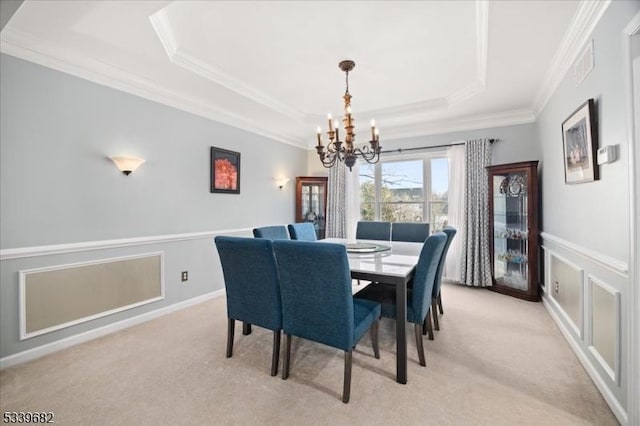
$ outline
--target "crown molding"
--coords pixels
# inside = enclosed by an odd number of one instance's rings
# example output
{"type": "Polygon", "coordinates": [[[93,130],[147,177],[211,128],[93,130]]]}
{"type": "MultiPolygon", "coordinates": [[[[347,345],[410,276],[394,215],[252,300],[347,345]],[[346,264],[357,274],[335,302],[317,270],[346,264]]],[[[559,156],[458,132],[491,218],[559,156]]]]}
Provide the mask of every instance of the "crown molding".
{"type": "Polygon", "coordinates": [[[611,2],[611,0],[594,1],[583,0],[577,10],[570,24],[569,29],[565,35],[548,68],[541,86],[532,104],[532,109],[538,115],[546,105],[549,100],[563,79],[589,39],[595,27],[611,2]]]}
{"type": "Polygon", "coordinates": [[[170,25],[169,19],[165,10],[161,8],[159,11],[149,16],[149,20],[165,51],[168,57],[171,57],[177,50],[177,43],[170,25]]]}
{"type": "Polygon", "coordinates": [[[174,64],[183,68],[188,71],[200,76],[231,91],[292,119],[302,121],[305,117],[304,113],[276,99],[264,92],[253,87],[237,78],[206,62],[201,60],[181,49],[177,41],[169,17],[164,9],[150,16],[150,21],[164,48],[170,61],[174,64]]]}
{"type": "MultiPolygon", "coordinates": [[[[260,135],[270,139],[303,149],[308,147],[309,138],[291,136],[259,126],[252,120],[224,109],[213,103],[167,88],[163,85],[100,61],[77,53],[51,42],[20,31],[5,29],[0,36],[0,51],[5,53],[100,84],[260,135]]],[[[429,113],[444,110],[485,91],[487,64],[489,12],[490,2],[486,0],[476,0],[476,78],[467,85],[445,97],[361,112],[363,116],[386,118],[390,120],[389,128],[385,128],[385,137],[404,137],[527,123],[534,120],[529,110],[477,116],[472,118],[437,121],[423,121],[417,124],[403,124],[393,125],[394,118],[419,117],[429,113]]],[[[180,50],[166,11],[162,8],[148,18],[171,62],[283,115],[292,118],[300,124],[317,120],[317,114],[305,114],[286,105],[180,50]]]]}
{"type": "MultiPolygon", "coordinates": [[[[169,59],[172,63],[242,96],[290,118],[307,123],[317,122],[319,118],[323,120],[324,116],[320,114],[302,112],[280,101],[236,78],[226,73],[214,66],[201,60],[181,49],[177,41],[169,18],[165,9],[161,9],[149,17],[151,24],[159,38],[169,59]]],[[[486,81],[488,54],[489,8],[491,3],[487,0],[476,0],[476,79],[445,97],[430,99],[409,104],[400,105],[374,110],[364,110],[359,113],[367,117],[379,116],[391,117],[401,115],[405,117],[422,114],[428,111],[434,111],[452,106],[484,92],[486,88],[486,81]]]]}
{"type": "Polygon", "coordinates": [[[535,122],[535,118],[534,112],[528,109],[516,110],[504,111],[499,113],[461,117],[456,119],[431,122],[426,122],[413,125],[400,126],[385,128],[385,139],[396,139],[410,137],[457,132],[489,128],[526,124],[535,122]]]}
{"type": "Polygon", "coordinates": [[[172,107],[234,127],[242,129],[268,138],[283,143],[300,148],[306,148],[306,141],[301,141],[255,125],[253,121],[220,108],[215,105],[187,95],[169,89],[148,79],[136,75],[106,63],[77,54],[44,40],[23,32],[5,28],[0,35],[0,52],[13,56],[105,86],[138,96],[142,98],[172,107]]]}

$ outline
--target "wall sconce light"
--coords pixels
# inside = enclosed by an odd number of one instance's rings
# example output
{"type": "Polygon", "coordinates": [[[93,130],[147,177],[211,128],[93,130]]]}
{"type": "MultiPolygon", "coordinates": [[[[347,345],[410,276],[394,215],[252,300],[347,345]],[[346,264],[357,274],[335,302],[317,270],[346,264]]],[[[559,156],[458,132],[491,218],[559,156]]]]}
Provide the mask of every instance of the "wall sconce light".
{"type": "Polygon", "coordinates": [[[119,170],[123,172],[127,176],[131,173],[135,171],[135,170],[146,161],[144,159],[130,156],[110,156],[109,158],[115,163],[119,170]]]}
{"type": "Polygon", "coordinates": [[[274,178],[278,187],[282,190],[284,186],[288,183],[290,179],[288,178],[274,178]]]}

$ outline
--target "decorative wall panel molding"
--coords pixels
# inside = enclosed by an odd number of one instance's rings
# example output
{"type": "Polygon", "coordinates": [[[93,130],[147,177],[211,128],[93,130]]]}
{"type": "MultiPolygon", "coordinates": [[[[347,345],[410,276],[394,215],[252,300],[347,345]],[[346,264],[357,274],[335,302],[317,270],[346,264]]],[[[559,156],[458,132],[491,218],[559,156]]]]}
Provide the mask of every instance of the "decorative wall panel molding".
{"type": "Polygon", "coordinates": [[[164,252],[157,252],[138,255],[32,269],[19,271],[20,341],[29,338],[85,322],[125,310],[164,299],[165,290],[164,279],[164,252]]]}
{"type": "Polygon", "coordinates": [[[589,349],[602,368],[616,384],[620,385],[620,375],[621,317],[620,308],[621,310],[620,292],[592,275],[588,275],[589,312],[589,330],[586,341],[589,349]]]}
{"type": "Polygon", "coordinates": [[[548,277],[546,289],[552,300],[557,306],[558,311],[573,330],[578,339],[582,339],[584,335],[584,272],[581,268],[565,259],[552,252],[547,252],[548,258],[548,277]]]}

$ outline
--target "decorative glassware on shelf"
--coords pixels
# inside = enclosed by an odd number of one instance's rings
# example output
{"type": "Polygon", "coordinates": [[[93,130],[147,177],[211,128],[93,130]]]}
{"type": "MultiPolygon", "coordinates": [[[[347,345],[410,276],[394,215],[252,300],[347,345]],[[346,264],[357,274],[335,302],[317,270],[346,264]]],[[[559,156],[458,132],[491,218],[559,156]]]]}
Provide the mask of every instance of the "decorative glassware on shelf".
{"type": "Polygon", "coordinates": [[[519,240],[528,240],[528,232],[518,229],[507,228],[506,230],[500,231],[495,233],[496,238],[501,238],[519,240]]]}
{"type": "Polygon", "coordinates": [[[493,237],[491,247],[492,252],[493,278],[492,290],[534,301],[539,301],[537,271],[537,245],[538,231],[537,218],[538,194],[537,161],[519,163],[488,167],[491,199],[490,206],[490,232],[493,237]]]}
{"type": "Polygon", "coordinates": [[[518,250],[509,250],[506,252],[504,252],[497,255],[497,259],[503,261],[511,263],[522,264],[528,263],[527,256],[518,250]]]}

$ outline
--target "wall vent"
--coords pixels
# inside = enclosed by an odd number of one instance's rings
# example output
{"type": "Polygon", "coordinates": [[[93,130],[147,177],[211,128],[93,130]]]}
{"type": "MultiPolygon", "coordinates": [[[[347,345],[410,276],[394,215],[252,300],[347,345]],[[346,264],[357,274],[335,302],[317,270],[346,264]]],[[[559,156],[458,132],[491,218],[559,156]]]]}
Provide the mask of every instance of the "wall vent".
{"type": "Polygon", "coordinates": [[[593,40],[591,40],[583,51],[578,57],[575,63],[574,68],[574,73],[576,87],[580,84],[593,68],[594,67],[593,44],[593,40]]]}

